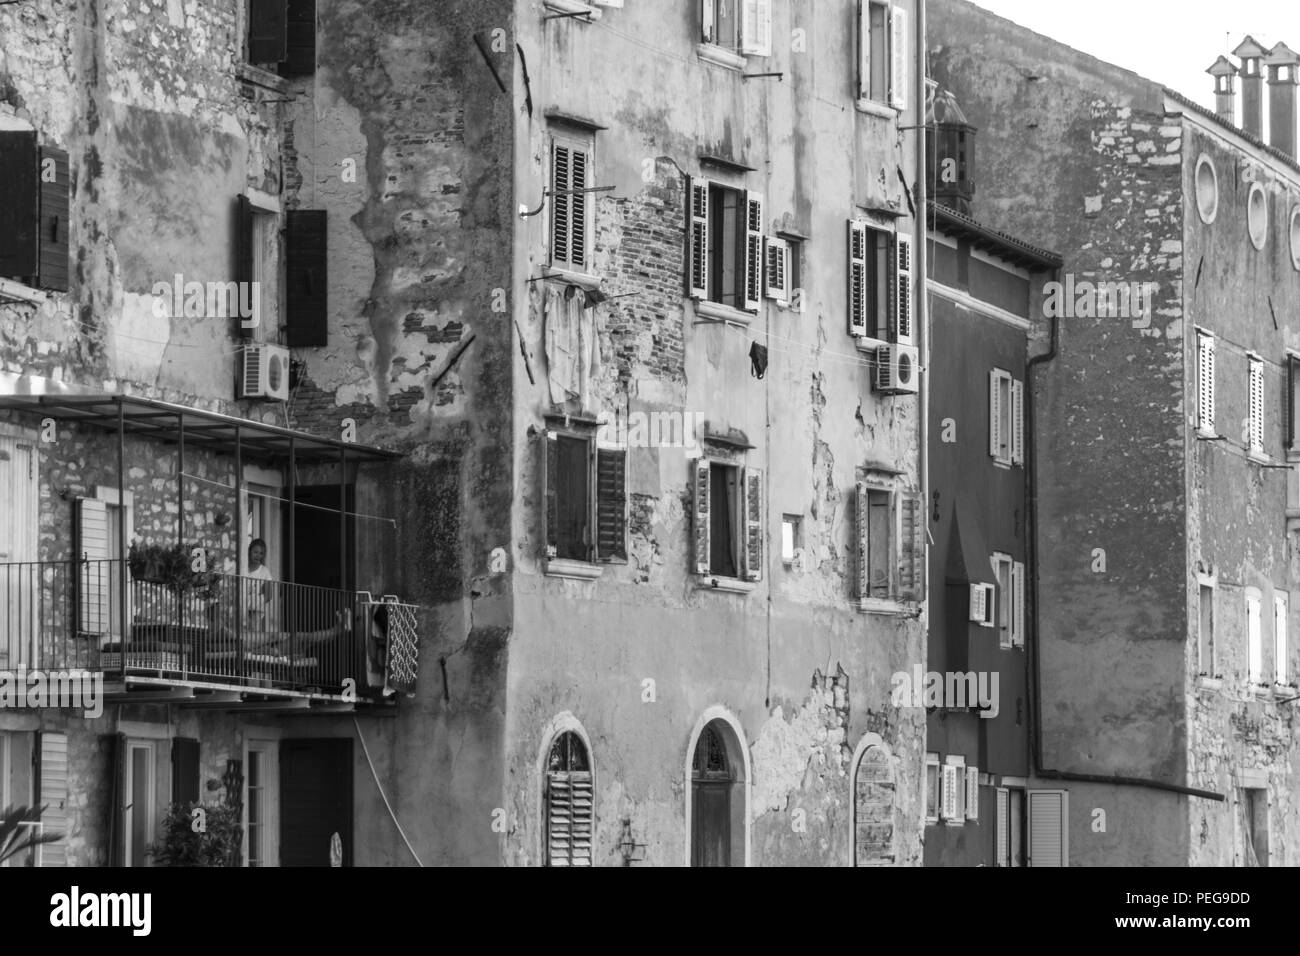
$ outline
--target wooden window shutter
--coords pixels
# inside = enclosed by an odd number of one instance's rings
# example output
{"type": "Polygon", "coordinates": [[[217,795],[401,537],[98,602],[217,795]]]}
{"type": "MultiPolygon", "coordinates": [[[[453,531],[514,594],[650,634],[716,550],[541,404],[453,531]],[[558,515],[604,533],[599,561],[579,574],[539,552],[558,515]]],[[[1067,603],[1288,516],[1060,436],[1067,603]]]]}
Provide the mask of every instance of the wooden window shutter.
{"type": "Polygon", "coordinates": [[[693,521],[695,573],[703,575],[710,573],[711,555],[711,520],[710,481],[711,471],[710,462],[706,459],[699,459],[692,464],[693,472],[693,521]]]}
{"type": "Polygon", "coordinates": [[[958,766],[950,764],[944,764],[941,768],[942,785],[941,790],[941,816],[946,821],[956,819],[958,804],[957,792],[958,780],[958,766]]]}
{"type": "Polygon", "coordinates": [[[1024,465],[1024,383],[1018,379],[1011,383],[1010,393],[1012,406],[1011,413],[1012,434],[1010,438],[1012,463],[1018,465],[1024,465]]]}
{"type": "Polygon", "coordinates": [[[857,41],[858,45],[857,72],[857,95],[859,99],[870,99],[871,93],[870,79],[871,75],[870,55],[871,51],[870,16],[870,0],[858,0],[858,20],[857,41]]]}
{"type": "Polygon", "coordinates": [[[1010,865],[1009,853],[1010,846],[1009,792],[1006,788],[998,787],[996,793],[995,844],[995,858],[994,865],[998,867],[1006,867],[1010,865]]]}
{"type": "Polygon", "coordinates": [[[1060,867],[1068,865],[1067,796],[1065,791],[1044,791],[1028,791],[1029,839],[1029,856],[1028,865],[1034,867],[1060,867]]]}
{"type": "Polygon", "coordinates": [[[1026,605],[1025,580],[1025,566],[1023,562],[1014,562],[1011,570],[1012,606],[1011,629],[1011,638],[1013,646],[1023,647],[1025,643],[1025,609],[1026,605]]]}
{"type": "Polygon", "coordinates": [[[763,488],[764,479],[763,472],[757,468],[747,467],[744,471],[744,549],[745,579],[751,581],[760,581],[763,576],[764,554],[764,516],[765,506],[763,488]]]}
{"type": "MultiPolygon", "coordinates": [[[[690,295],[703,299],[708,298],[709,278],[708,247],[709,243],[709,189],[707,180],[692,179],[688,186],[690,222],[688,259],[689,267],[688,283],[690,295]]],[[[711,0],[705,0],[706,6],[711,6],[711,0]]]]}
{"type": "Polygon", "coordinates": [[[964,804],[965,816],[966,820],[979,820],[979,780],[977,767],[968,766],[965,771],[966,792],[964,804]]]}
{"type": "Polygon", "coordinates": [[[588,193],[577,191],[589,188],[590,168],[590,152],[581,149],[571,148],[571,160],[570,189],[576,191],[572,194],[569,263],[580,272],[587,267],[586,245],[589,222],[588,193]]]}
{"type": "Polygon", "coordinates": [[[288,212],[286,220],[286,340],[289,347],[306,347],[325,346],[328,342],[328,294],[327,215],[326,210],[293,210],[288,212]]]}
{"type": "Polygon", "coordinates": [[[597,555],[600,561],[627,561],[626,533],[627,519],[626,472],[627,450],[598,449],[596,466],[597,512],[597,555]]]}
{"type": "Polygon", "coordinates": [[[706,43],[714,43],[716,39],[715,0],[700,0],[701,10],[702,40],[706,43]]]}
{"type": "Polygon", "coordinates": [[[196,739],[180,737],[174,737],[172,741],[172,802],[184,805],[201,803],[200,758],[200,742],[196,739]]]}
{"type": "Polygon", "coordinates": [[[771,56],[772,50],[772,0],[740,0],[743,4],[742,13],[742,52],[748,55],[771,56]]]}
{"type": "Polygon", "coordinates": [[[790,295],[790,261],[792,250],[790,243],[782,239],[768,238],[765,247],[765,264],[764,293],[768,298],[781,302],[788,302],[790,295]]]}
{"type": "Polygon", "coordinates": [[[904,492],[899,497],[900,522],[899,573],[900,599],[908,601],[920,601],[924,599],[926,538],[926,514],[920,494],[916,492],[904,492]]]}
{"type": "Polygon", "coordinates": [[[856,596],[860,601],[871,597],[870,580],[870,569],[869,512],[870,502],[869,487],[864,483],[858,482],[855,491],[855,526],[857,558],[856,577],[856,596]]]}
{"type": "Polygon", "coordinates": [[[39,229],[39,287],[55,291],[67,291],[69,287],[69,258],[70,184],[68,155],[66,151],[44,145],[40,150],[39,229]]]}
{"type": "Polygon", "coordinates": [[[763,198],[759,193],[746,192],[745,213],[746,242],[745,249],[745,309],[755,311],[760,307],[763,288],[763,198]]]}
{"type": "MultiPolygon", "coordinates": [[[[240,284],[241,289],[254,280],[254,255],[258,253],[254,248],[255,229],[253,208],[247,196],[241,194],[236,196],[235,211],[235,281],[240,284]]],[[[240,335],[252,338],[259,330],[239,320],[236,324],[240,335]]]]}
{"type": "Polygon", "coordinates": [[[908,22],[908,14],[906,9],[894,6],[891,13],[892,40],[890,52],[891,62],[891,105],[900,110],[907,108],[909,78],[910,74],[908,22]]]}
{"type": "Polygon", "coordinates": [[[1249,440],[1251,450],[1257,453],[1262,453],[1264,449],[1263,424],[1264,412],[1264,366],[1262,360],[1251,358],[1249,362],[1249,406],[1250,428],[1249,440]]]}
{"type": "Polygon", "coordinates": [[[69,785],[68,774],[68,740],[66,734],[60,733],[40,732],[39,737],[39,804],[43,809],[41,815],[42,832],[63,834],[64,839],[41,846],[40,857],[42,867],[67,867],[67,838],[69,830],[69,820],[67,806],[69,785]]]}
{"type": "Polygon", "coordinates": [[[306,76],[314,74],[316,63],[316,0],[288,0],[286,12],[286,55],[278,70],[281,76],[306,76]]]}
{"type": "Polygon", "coordinates": [[[592,775],[587,771],[547,772],[547,865],[552,866],[592,866],[593,808],[592,775]]]}
{"type": "Polygon", "coordinates": [[[990,372],[989,378],[990,414],[989,412],[990,429],[989,454],[995,459],[1001,459],[1004,440],[1002,433],[1003,412],[1000,385],[1001,374],[995,370],[990,372]]]}
{"type": "Polygon", "coordinates": [[[102,635],[109,631],[110,596],[111,580],[108,561],[110,550],[108,536],[108,521],[107,506],[104,501],[90,498],[78,498],[75,503],[76,558],[79,563],[77,582],[78,630],[81,635],[102,635]]]}
{"type": "Polygon", "coordinates": [[[254,64],[273,63],[278,64],[286,58],[287,48],[287,17],[286,0],[248,0],[249,31],[248,36],[248,62],[254,64]]]}
{"type": "Polygon", "coordinates": [[[101,740],[108,753],[110,773],[110,787],[108,805],[107,836],[107,865],[117,867],[124,866],[126,841],[129,835],[124,832],[124,807],[123,792],[125,785],[125,762],[128,755],[127,738],[123,733],[102,735],[101,740]]]}
{"type": "Polygon", "coordinates": [[[560,524],[559,517],[557,488],[559,475],[559,441],[556,432],[547,431],[542,436],[542,444],[543,458],[542,462],[544,513],[544,544],[546,557],[554,557],[558,554],[560,524]]]}
{"type": "Polygon", "coordinates": [[[891,339],[900,344],[911,345],[913,341],[912,321],[913,317],[912,252],[912,234],[899,233],[895,236],[891,289],[894,293],[891,305],[891,339]]]}
{"type": "Polygon", "coordinates": [[[854,336],[866,336],[868,332],[867,314],[868,308],[867,294],[866,229],[865,224],[849,219],[848,224],[848,333],[854,336]]]}
{"type": "Polygon", "coordinates": [[[568,265],[572,239],[572,199],[577,198],[568,192],[572,188],[572,149],[567,145],[557,142],[553,146],[552,169],[552,263],[568,265]]]}
{"type": "Polygon", "coordinates": [[[1287,359],[1287,393],[1288,431],[1288,449],[1300,449],[1300,357],[1289,355],[1287,359]]]}
{"type": "Polygon", "coordinates": [[[38,274],[39,189],[39,165],[35,131],[0,131],[0,276],[25,280],[38,274]]]}
{"type": "Polygon", "coordinates": [[[1215,428],[1215,340],[1210,336],[1202,334],[1198,336],[1198,386],[1199,426],[1204,431],[1213,432],[1215,428]]]}

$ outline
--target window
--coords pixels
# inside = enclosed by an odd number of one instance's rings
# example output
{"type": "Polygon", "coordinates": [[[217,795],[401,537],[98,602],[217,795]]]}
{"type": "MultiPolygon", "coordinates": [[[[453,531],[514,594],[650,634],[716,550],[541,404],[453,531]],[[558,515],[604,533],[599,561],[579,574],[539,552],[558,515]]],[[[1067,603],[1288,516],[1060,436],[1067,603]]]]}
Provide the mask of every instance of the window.
{"type": "Polygon", "coordinates": [[[690,293],[693,297],[739,310],[754,311],[758,309],[765,282],[763,263],[763,204],[761,195],[703,180],[693,180],[689,189],[691,207],[688,254],[690,293]]]}
{"type": "Polygon", "coordinates": [[[1199,216],[1205,224],[1212,224],[1217,216],[1218,196],[1217,174],[1212,161],[1207,155],[1202,154],[1198,159],[1195,171],[1195,196],[1199,216]]]}
{"type": "Polygon", "coordinates": [[[1027,865],[1033,867],[1068,867],[1068,790],[1036,790],[1027,792],[1029,849],[1027,865]]]}
{"type": "Polygon", "coordinates": [[[701,0],[702,41],[707,44],[715,45],[749,55],[771,56],[772,10],[772,0],[701,0]]]}
{"type": "Polygon", "coordinates": [[[995,368],[990,374],[990,454],[999,465],[1009,466],[1023,464],[1024,455],[1023,402],[1023,383],[1012,378],[1009,372],[995,368]]]}
{"type": "MultiPolygon", "coordinates": [[[[6,503],[0,510],[0,563],[19,564],[36,561],[39,556],[40,475],[37,437],[33,431],[0,431],[0,500],[6,503]]],[[[12,568],[0,577],[0,669],[16,670],[19,666],[30,666],[37,657],[37,641],[40,625],[37,619],[42,605],[42,583],[38,564],[26,564],[24,569],[12,568]]]]}
{"type": "Polygon", "coordinates": [[[1293,354],[1288,354],[1286,358],[1287,382],[1287,445],[1289,450],[1294,453],[1300,453],[1300,356],[1293,354]]]}
{"type": "Polygon", "coordinates": [[[964,758],[950,756],[941,768],[940,814],[943,821],[949,825],[959,826],[963,824],[965,817],[963,804],[965,795],[964,758]]]}
{"type": "Polygon", "coordinates": [[[300,76],[314,74],[316,35],[315,0],[248,0],[246,59],[248,63],[278,71],[281,76],[300,76]]]}
{"type": "Polygon", "coordinates": [[[1000,867],[1022,867],[1026,865],[1024,831],[1025,791],[1018,788],[998,787],[996,791],[996,800],[994,828],[995,854],[994,865],[1000,867]]]}
{"type": "Polygon", "coordinates": [[[900,110],[906,107],[908,92],[909,63],[908,50],[907,10],[874,0],[860,0],[858,15],[858,100],[891,105],[900,110]]]}
{"type": "Polygon", "coordinates": [[[1265,867],[1269,865],[1268,800],[1268,790],[1261,788],[1242,788],[1240,801],[1244,831],[1243,854],[1246,858],[1245,864],[1265,867]]]}
{"type": "Polygon", "coordinates": [[[69,237],[70,186],[68,153],[49,145],[38,145],[36,132],[31,130],[0,130],[0,278],[9,278],[33,287],[66,292],[69,287],[69,237]]]}
{"type": "Polygon", "coordinates": [[[925,518],[919,495],[910,491],[900,491],[866,482],[859,482],[856,489],[857,577],[857,599],[862,603],[873,601],[918,601],[923,599],[925,518]]]}
{"type": "Polygon", "coordinates": [[[1261,599],[1260,592],[1253,588],[1247,588],[1245,595],[1248,644],[1248,680],[1251,685],[1257,685],[1263,682],[1264,676],[1263,650],[1261,628],[1261,599]]]}
{"type": "Polygon", "coordinates": [[[565,731],[556,738],[548,754],[544,794],[546,843],[545,856],[547,866],[591,866],[594,823],[594,809],[593,778],[587,749],[581,737],[573,731],[565,731]]]}
{"type": "Polygon", "coordinates": [[[281,339],[278,310],[279,238],[277,227],[278,205],[270,196],[256,201],[242,194],[237,197],[238,232],[237,237],[236,280],[239,285],[237,308],[227,307],[227,313],[238,316],[241,332],[255,342],[279,343],[281,339]]]}
{"type": "Polygon", "coordinates": [[[278,777],[278,741],[249,740],[245,755],[245,789],[244,812],[245,836],[245,865],[249,867],[279,866],[278,852],[275,844],[278,819],[279,786],[278,777]]]}
{"type": "Polygon", "coordinates": [[[783,515],[782,522],[782,562],[788,566],[794,564],[796,552],[803,547],[801,524],[802,520],[800,516],[788,515],[783,515]]]}
{"type": "Polygon", "coordinates": [[[911,234],[894,234],[873,227],[861,220],[850,220],[848,226],[848,277],[848,329],[851,336],[910,345],[912,341],[912,315],[911,234]]]}
{"type": "Polygon", "coordinates": [[[1262,359],[1256,356],[1248,356],[1249,378],[1248,382],[1249,396],[1249,450],[1252,455],[1264,456],[1263,418],[1264,414],[1264,367],[1262,359]]]}
{"type": "Polygon", "coordinates": [[[1198,671],[1201,676],[1212,678],[1216,675],[1215,664],[1214,621],[1214,588],[1211,584],[1202,582],[1199,587],[1198,667],[1198,671]]]}
{"type": "Polygon", "coordinates": [[[940,800],[940,767],[938,753],[926,753],[925,758],[925,782],[926,786],[925,799],[925,814],[927,823],[931,824],[939,822],[940,800]]]}
{"type": "Polygon", "coordinates": [[[1289,595],[1286,591],[1274,594],[1274,683],[1285,686],[1289,681],[1288,615],[1289,611],[1289,595]]]}
{"type": "Polygon", "coordinates": [[[1300,205],[1291,211],[1289,226],[1289,245],[1291,261],[1295,269],[1300,270],[1300,205]]]}
{"type": "Polygon", "coordinates": [[[157,813],[156,792],[156,761],[155,742],[147,740],[130,740],[126,748],[123,808],[124,822],[123,826],[125,859],[125,866],[149,866],[146,849],[154,840],[157,813]]]}
{"type": "Polygon", "coordinates": [[[547,431],[545,435],[545,524],[546,554],[549,561],[603,562],[626,561],[626,450],[599,448],[591,435],[547,431]]]}
{"type": "Polygon", "coordinates": [[[550,261],[553,266],[583,273],[590,272],[592,220],[590,213],[592,193],[588,192],[594,181],[594,143],[592,137],[553,133],[551,157],[551,207],[550,261]]]}
{"type": "Polygon", "coordinates": [[[966,819],[978,821],[979,815],[979,774],[978,767],[966,767],[965,776],[966,787],[964,805],[966,819]]]}
{"type": "Polygon", "coordinates": [[[707,459],[700,459],[695,463],[694,508],[695,549],[694,554],[696,573],[750,581],[762,579],[764,523],[763,474],[761,470],[707,459]]]}
{"type": "Polygon", "coordinates": [[[1255,248],[1262,251],[1266,243],[1268,226],[1268,203],[1266,194],[1263,187],[1260,183],[1256,182],[1251,184],[1248,197],[1247,219],[1249,237],[1255,248]]]}
{"type": "Polygon", "coordinates": [[[991,565],[996,579],[996,598],[995,625],[998,629],[1001,648],[1024,647],[1024,606],[1025,594],[1024,577],[1025,569],[1023,563],[1014,561],[1008,554],[996,553],[991,557],[991,565]]]}
{"type": "Polygon", "coordinates": [[[866,866],[892,863],[896,860],[893,847],[896,786],[892,760],[887,749],[880,744],[871,744],[862,749],[852,775],[853,789],[850,822],[852,845],[852,861],[854,866],[866,866]]]}
{"type": "MultiPolygon", "coordinates": [[[[287,212],[285,223],[285,344],[291,347],[318,347],[328,345],[328,298],[327,214],[325,210],[300,209],[287,212]]],[[[273,223],[270,216],[260,216],[262,230],[273,223]]],[[[267,239],[264,234],[260,240],[263,245],[255,248],[264,248],[267,239]]]]}
{"type": "Polygon", "coordinates": [[[1197,338],[1198,360],[1197,385],[1198,391],[1198,428],[1207,435],[1215,435],[1215,341],[1213,336],[1208,333],[1198,331],[1197,338]]]}
{"type": "Polygon", "coordinates": [[[764,293],[766,297],[784,306],[793,306],[800,311],[802,306],[802,297],[796,302],[794,292],[800,285],[800,243],[784,238],[766,238],[765,243],[764,270],[764,293]]]}

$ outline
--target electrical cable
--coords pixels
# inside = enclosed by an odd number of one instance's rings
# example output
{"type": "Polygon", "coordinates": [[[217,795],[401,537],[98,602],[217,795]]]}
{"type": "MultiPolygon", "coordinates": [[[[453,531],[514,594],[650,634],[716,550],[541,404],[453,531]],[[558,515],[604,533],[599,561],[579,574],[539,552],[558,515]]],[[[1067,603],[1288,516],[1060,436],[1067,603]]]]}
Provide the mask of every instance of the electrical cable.
{"type": "Polygon", "coordinates": [[[401,825],[384,790],[363,735],[357,718],[353,716],[352,720],[377,789],[401,838],[419,867],[423,869],[424,865],[401,825]]]}

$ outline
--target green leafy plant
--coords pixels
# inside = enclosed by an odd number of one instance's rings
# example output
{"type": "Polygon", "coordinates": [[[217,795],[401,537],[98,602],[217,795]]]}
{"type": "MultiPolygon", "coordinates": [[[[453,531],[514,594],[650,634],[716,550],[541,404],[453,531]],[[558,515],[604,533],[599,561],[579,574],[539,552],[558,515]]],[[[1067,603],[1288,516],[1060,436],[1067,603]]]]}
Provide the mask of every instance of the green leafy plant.
{"type": "Polygon", "coordinates": [[[161,838],[146,849],[156,866],[181,867],[239,867],[242,861],[241,850],[243,832],[239,808],[228,805],[205,805],[197,803],[173,804],[168,805],[161,827],[161,838]]]}
{"type": "MultiPolygon", "coordinates": [[[[218,581],[216,571],[193,571],[193,547],[182,545],[148,545],[133,541],[129,548],[128,562],[132,578],[136,580],[160,584],[178,592],[193,590],[205,593],[218,581]]],[[[212,568],[213,556],[204,549],[205,567],[212,568]]]]}
{"type": "Polygon", "coordinates": [[[24,825],[39,823],[44,807],[10,806],[0,812],[0,863],[40,844],[51,843],[63,838],[63,833],[45,832],[36,827],[29,827],[24,825]]]}

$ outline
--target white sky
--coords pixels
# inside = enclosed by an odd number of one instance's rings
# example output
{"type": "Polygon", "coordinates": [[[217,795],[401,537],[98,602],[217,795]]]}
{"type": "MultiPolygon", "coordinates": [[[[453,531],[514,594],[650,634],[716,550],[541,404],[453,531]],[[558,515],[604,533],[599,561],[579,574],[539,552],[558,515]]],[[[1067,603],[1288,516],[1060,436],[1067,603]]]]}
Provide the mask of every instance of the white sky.
{"type": "Polygon", "coordinates": [[[1213,79],[1204,72],[1220,53],[1229,54],[1248,33],[1268,49],[1280,40],[1300,52],[1300,0],[1082,0],[971,0],[979,6],[1065,44],[1170,87],[1209,108],[1214,109],[1213,79]]]}

